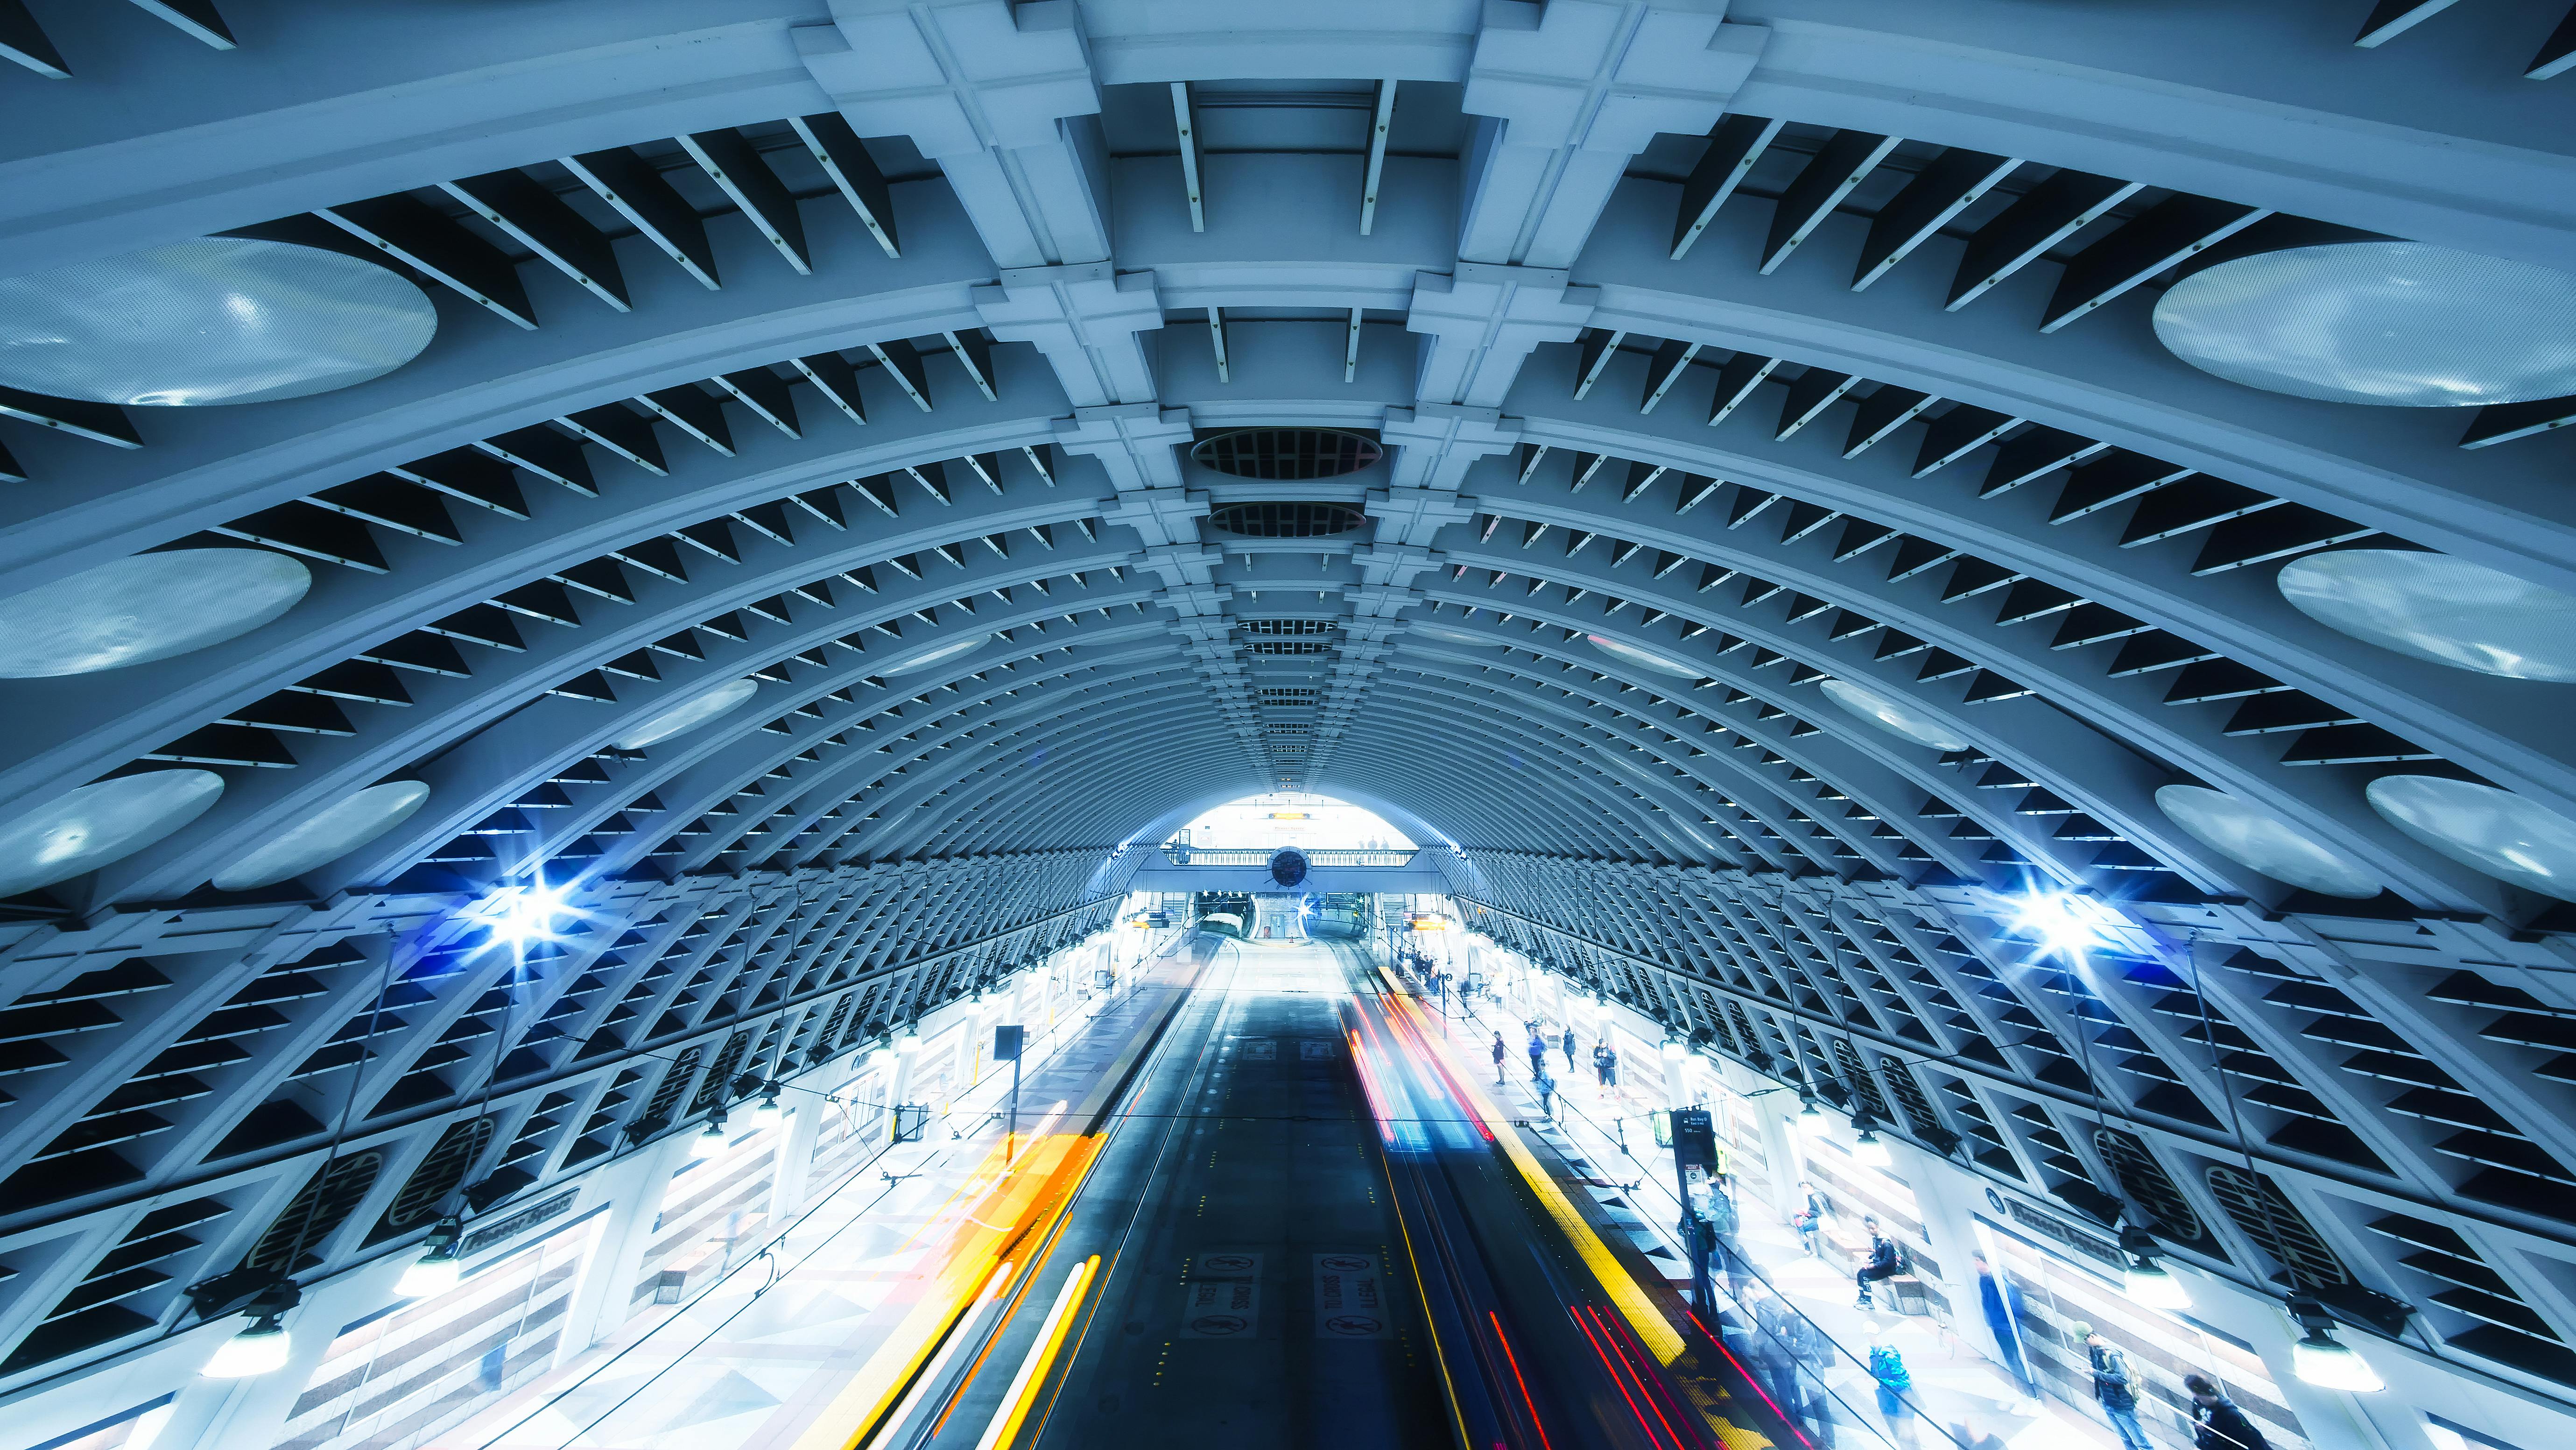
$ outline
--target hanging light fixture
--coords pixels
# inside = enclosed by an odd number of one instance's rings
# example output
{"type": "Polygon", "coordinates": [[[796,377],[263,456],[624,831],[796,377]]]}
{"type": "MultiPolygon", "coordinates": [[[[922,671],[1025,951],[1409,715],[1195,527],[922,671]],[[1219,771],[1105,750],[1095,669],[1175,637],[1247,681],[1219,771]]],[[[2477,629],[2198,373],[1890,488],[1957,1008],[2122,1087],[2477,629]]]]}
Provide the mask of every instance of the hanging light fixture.
{"type": "Polygon", "coordinates": [[[2158,1242],[2148,1231],[2135,1225],[2121,1230],[2120,1247],[2129,1260],[2124,1269],[2124,1287],[2129,1298],[2146,1308],[2169,1311],[2186,1309],[2192,1304],[2188,1291],[2157,1259],[2158,1242]]]}
{"type": "Polygon", "coordinates": [[[1875,1119],[1865,1111],[1856,1113],[1852,1122],[1857,1133],[1851,1155],[1858,1164],[1873,1168],[1889,1168],[1893,1162],[1892,1153],[1884,1142],[1877,1137],[1875,1119]]]}
{"type": "Polygon", "coordinates": [[[898,1029],[895,1038],[895,1045],[898,1052],[909,1054],[918,1049],[920,1042],[917,1026],[909,1023],[898,1029]]]}
{"type": "Polygon", "coordinates": [[[1667,1061],[1681,1061],[1689,1055],[1689,1043],[1677,1032],[1668,1032],[1661,1044],[1661,1054],[1667,1061]]]}
{"type": "Polygon", "coordinates": [[[1795,1121],[1799,1131],[1809,1136],[1820,1137],[1828,1133],[1832,1125],[1830,1118],[1821,1110],[1818,1100],[1812,1090],[1803,1087],[1799,1089],[1801,1107],[1795,1121]]]}
{"type": "Polygon", "coordinates": [[[266,1287],[243,1304],[239,1312],[252,1316],[252,1323],[224,1341],[200,1372],[207,1377],[233,1379],[267,1374],[286,1366],[292,1339],[281,1323],[281,1316],[299,1302],[300,1295],[293,1283],[281,1279],[266,1287]]]}
{"type": "Polygon", "coordinates": [[[2360,1354],[2333,1336],[2333,1320],[2319,1301],[2303,1295],[2290,1297],[2285,1308],[2305,1333],[2292,1347],[2293,1369],[2300,1381],[2317,1387],[2360,1393],[2384,1391],[2385,1383],[2360,1354]]]}
{"type": "Polygon", "coordinates": [[[760,1091],[761,1095],[750,1111],[750,1115],[757,1127],[768,1127],[780,1121],[784,1111],[780,1099],[780,1087],[774,1080],[763,1084],[760,1091]]]}
{"type": "Polygon", "coordinates": [[[689,1159],[693,1162],[707,1160],[717,1155],[726,1145],[725,1116],[719,1111],[711,1115],[704,1130],[690,1141],[689,1159]]]}
{"type": "Polygon", "coordinates": [[[431,1297],[453,1288],[461,1281],[461,1259],[457,1250],[461,1224],[457,1217],[450,1215],[440,1219],[424,1242],[424,1253],[404,1271],[394,1291],[398,1297],[409,1298],[431,1297]]]}

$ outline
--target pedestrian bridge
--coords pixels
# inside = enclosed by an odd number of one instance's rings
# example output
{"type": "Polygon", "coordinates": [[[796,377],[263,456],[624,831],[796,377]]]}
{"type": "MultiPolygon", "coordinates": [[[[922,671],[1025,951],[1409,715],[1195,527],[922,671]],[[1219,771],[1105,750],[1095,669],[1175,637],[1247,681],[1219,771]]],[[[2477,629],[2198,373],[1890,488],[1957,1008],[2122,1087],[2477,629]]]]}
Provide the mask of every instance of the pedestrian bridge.
{"type": "MultiPolygon", "coordinates": [[[[1297,890],[1306,893],[1442,893],[1450,889],[1446,878],[1421,850],[1409,849],[1301,849],[1310,871],[1297,890]]],[[[1167,846],[1138,869],[1127,885],[1133,891],[1273,893],[1283,890],[1270,876],[1270,863],[1276,852],[1263,848],[1207,848],[1167,846]]]]}

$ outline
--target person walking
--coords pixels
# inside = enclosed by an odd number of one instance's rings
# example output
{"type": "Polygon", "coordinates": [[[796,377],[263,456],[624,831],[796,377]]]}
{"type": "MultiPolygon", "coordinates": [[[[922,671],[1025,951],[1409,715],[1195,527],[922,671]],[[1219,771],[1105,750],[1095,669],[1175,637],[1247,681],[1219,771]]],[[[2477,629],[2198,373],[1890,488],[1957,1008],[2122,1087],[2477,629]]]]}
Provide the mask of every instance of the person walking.
{"type": "Polygon", "coordinates": [[[1811,1183],[1802,1180],[1798,1185],[1801,1207],[1793,1213],[1791,1222],[1801,1241],[1804,1252],[1811,1256],[1820,1256],[1819,1244],[1826,1208],[1824,1199],[1811,1183]]]}
{"type": "Polygon", "coordinates": [[[2036,1401],[2039,1391],[2028,1365],[2019,1330],[2024,1318],[2021,1292],[1996,1272],[1985,1254],[1977,1252],[1972,1259],[1977,1276],[1981,1311],[2004,1364],[2026,1400],[2036,1401]]]}
{"type": "Polygon", "coordinates": [[[1595,1046],[1592,1056],[1600,1086],[1608,1090],[1616,1087],[1618,1062],[1616,1051],[1606,1039],[1595,1046]]]}
{"type": "Polygon", "coordinates": [[[1872,1284],[1893,1278],[1903,1272],[1903,1259],[1896,1243],[1884,1235],[1874,1215],[1866,1215],[1863,1222],[1871,1240],[1866,1259],[1855,1275],[1857,1289],[1856,1308],[1869,1309],[1873,1307],[1872,1284]]]}
{"type": "Polygon", "coordinates": [[[1908,1396],[1912,1388],[1910,1374],[1899,1351],[1885,1341],[1883,1330],[1872,1324],[1867,1366],[1876,1385],[1877,1406],[1888,1427],[1890,1439],[1898,1446],[1911,1450],[1918,1446],[1916,1410],[1908,1396]]]}
{"type": "Polygon", "coordinates": [[[1797,1420],[1802,1396],[1797,1373],[1798,1355],[1791,1331],[1797,1316],[1765,1288],[1754,1286],[1746,1312],[1753,1330],[1746,1347],[1754,1374],[1784,1418],[1797,1420]]]}
{"type": "Polygon", "coordinates": [[[1535,1070],[1534,1085],[1543,1117],[1552,1123],[1555,1119],[1553,1100],[1557,1084],[1542,1066],[1535,1070]]]}
{"type": "Polygon", "coordinates": [[[1548,1051],[1548,1044],[1533,1022],[1530,1028],[1527,1050],[1533,1081],[1545,1075],[1545,1063],[1548,1051]]]}
{"type": "Polygon", "coordinates": [[[2088,1322],[2076,1321],[2068,1331],[2087,1349],[2095,1398],[2126,1450],[2156,1450],[2138,1420],[2136,1393],[2124,1351],[2096,1332],[2088,1322]]]}
{"type": "Polygon", "coordinates": [[[1575,1056],[1577,1045],[1575,1034],[1570,1022],[1562,1029],[1561,1046],[1569,1073],[1573,1072],[1576,1065],[1575,1056]]]}
{"type": "Polygon", "coordinates": [[[1496,1074],[1495,1083],[1498,1087],[1504,1085],[1506,1080],[1505,1067],[1509,1054],[1509,1050],[1502,1033],[1496,1030],[1491,1047],[1491,1054],[1496,1074]]]}
{"type": "Polygon", "coordinates": [[[2184,1385],[2193,1397],[2194,1450],[2268,1450],[2267,1440],[2218,1384],[2206,1376],[2196,1373],[2185,1376],[2184,1385]]]}
{"type": "Polygon", "coordinates": [[[1789,1331],[1795,1355],[1801,1412],[1813,1427],[1817,1445],[1832,1450],[1836,1437],[1837,1403],[1825,1380],[1835,1370],[1837,1347],[1815,1321],[1793,1311],[1794,1319],[1789,1331]]]}

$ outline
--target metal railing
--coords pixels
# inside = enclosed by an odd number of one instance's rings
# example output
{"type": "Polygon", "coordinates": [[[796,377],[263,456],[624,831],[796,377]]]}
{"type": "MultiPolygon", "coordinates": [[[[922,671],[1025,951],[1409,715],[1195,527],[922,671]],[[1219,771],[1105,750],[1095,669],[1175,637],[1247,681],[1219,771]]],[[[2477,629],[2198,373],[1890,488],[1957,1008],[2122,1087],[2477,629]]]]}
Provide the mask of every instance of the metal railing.
{"type": "MultiPolygon", "coordinates": [[[[1172,865],[1222,867],[1266,866],[1276,852],[1260,848],[1216,848],[1167,845],[1161,848],[1164,856],[1172,865]]],[[[1300,849],[1311,867],[1405,867],[1416,853],[1413,849],[1300,849]]]]}

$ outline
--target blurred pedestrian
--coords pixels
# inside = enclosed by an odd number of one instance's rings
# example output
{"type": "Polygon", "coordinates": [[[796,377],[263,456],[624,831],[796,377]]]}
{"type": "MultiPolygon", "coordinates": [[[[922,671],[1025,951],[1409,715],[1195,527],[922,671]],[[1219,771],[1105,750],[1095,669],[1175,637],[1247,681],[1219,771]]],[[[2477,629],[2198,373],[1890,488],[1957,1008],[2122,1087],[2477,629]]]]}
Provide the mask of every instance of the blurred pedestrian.
{"type": "Polygon", "coordinates": [[[1495,1083],[1498,1087],[1504,1085],[1506,1080],[1505,1067],[1509,1054],[1509,1050],[1502,1033],[1496,1030],[1491,1047],[1491,1054],[1496,1075],[1495,1083]]]}
{"type": "Polygon", "coordinates": [[[2193,1398],[2194,1450],[2268,1450],[2268,1442],[2243,1412],[2212,1379],[2195,1372],[2185,1376],[2184,1385],[2193,1398]]]}
{"type": "Polygon", "coordinates": [[[1561,1046],[1569,1073],[1573,1072],[1576,1066],[1575,1055],[1577,1044],[1575,1034],[1570,1022],[1562,1029],[1561,1046]]]}
{"type": "Polygon", "coordinates": [[[1543,1068],[1536,1069],[1534,1085],[1543,1116],[1551,1122],[1555,1119],[1553,1100],[1557,1083],[1543,1068]]]}
{"type": "Polygon", "coordinates": [[[1594,1066],[1598,1075],[1599,1085],[1604,1088],[1616,1088],[1617,1082],[1618,1056],[1615,1049],[1606,1039],[1595,1046],[1592,1056],[1594,1066]]]}
{"type": "Polygon", "coordinates": [[[2039,1390],[2030,1372],[2021,1339],[2020,1327],[2024,1320],[2022,1297],[2019,1288],[1997,1273],[1984,1253],[1973,1255],[1983,1316],[2007,1370],[2026,1399],[2036,1401],[2039,1390]]]}
{"type": "Polygon", "coordinates": [[[1912,1386],[1909,1372],[1899,1351],[1885,1340],[1884,1331],[1875,1324],[1869,1326],[1872,1341],[1868,1353],[1868,1368],[1876,1385],[1877,1407],[1888,1428],[1891,1441],[1910,1450],[1918,1445],[1915,1408],[1909,1396],[1912,1386]]]}
{"type": "Polygon", "coordinates": [[[2095,1332],[2091,1324],[2076,1320],[2068,1330],[2087,1350],[2095,1398],[2126,1450],[2156,1450],[2139,1422],[2136,1410],[2137,1398],[2125,1354],[2117,1345],[2095,1332]]]}
{"type": "Polygon", "coordinates": [[[1804,1251],[1811,1256],[1820,1256],[1819,1243],[1826,1207],[1824,1199],[1811,1183],[1803,1180],[1798,1184],[1800,1207],[1793,1213],[1791,1222],[1801,1241],[1804,1251]]]}
{"type": "Polygon", "coordinates": [[[1527,1049],[1533,1080],[1543,1076],[1548,1048],[1547,1041],[1531,1023],[1527,1049]]]}
{"type": "Polygon", "coordinates": [[[1758,1285],[1750,1289],[1751,1302],[1744,1309],[1752,1330],[1747,1348],[1753,1372],[1783,1417],[1793,1421],[1798,1417],[1801,1395],[1795,1371],[1798,1358],[1790,1330],[1797,1316],[1775,1295],[1758,1285]]]}

